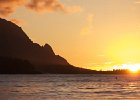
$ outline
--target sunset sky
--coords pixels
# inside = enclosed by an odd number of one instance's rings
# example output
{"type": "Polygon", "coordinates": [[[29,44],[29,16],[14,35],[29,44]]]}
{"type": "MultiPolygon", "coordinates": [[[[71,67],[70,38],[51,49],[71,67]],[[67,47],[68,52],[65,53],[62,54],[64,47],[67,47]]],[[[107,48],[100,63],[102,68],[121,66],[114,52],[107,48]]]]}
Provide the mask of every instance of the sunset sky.
{"type": "Polygon", "coordinates": [[[32,40],[42,45],[46,43],[50,44],[54,50],[56,54],[60,55],[67,59],[70,64],[81,67],[92,69],[100,70],[100,69],[104,70],[113,69],[115,65],[126,64],[140,64],[140,0],[0,0],[0,17],[5,18],[12,21],[16,23],[23,28],[23,29],[32,40]]]}

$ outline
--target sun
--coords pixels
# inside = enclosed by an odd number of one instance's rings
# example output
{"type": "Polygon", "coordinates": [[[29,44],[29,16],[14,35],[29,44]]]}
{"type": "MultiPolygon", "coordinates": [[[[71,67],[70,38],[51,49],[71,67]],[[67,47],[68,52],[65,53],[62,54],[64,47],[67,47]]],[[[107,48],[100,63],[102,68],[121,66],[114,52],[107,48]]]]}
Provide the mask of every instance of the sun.
{"type": "Polygon", "coordinates": [[[122,69],[128,69],[130,71],[135,73],[139,71],[140,69],[140,64],[123,64],[122,67],[122,69]]]}
{"type": "Polygon", "coordinates": [[[114,69],[126,69],[130,71],[132,73],[138,73],[136,72],[140,71],[140,64],[123,64],[115,66],[114,65],[114,69]]]}
{"type": "Polygon", "coordinates": [[[137,73],[139,69],[135,68],[131,68],[127,69],[130,70],[130,71],[135,73],[136,71],[137,73]]]}

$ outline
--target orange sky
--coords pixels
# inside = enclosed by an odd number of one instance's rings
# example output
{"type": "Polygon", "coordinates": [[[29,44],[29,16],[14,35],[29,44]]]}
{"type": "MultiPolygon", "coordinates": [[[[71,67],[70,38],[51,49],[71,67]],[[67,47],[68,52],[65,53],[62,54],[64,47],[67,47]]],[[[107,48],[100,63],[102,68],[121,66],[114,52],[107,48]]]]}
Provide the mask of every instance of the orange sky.
{"type": "Polygon", "coordinates": [[[53,48],[56,53],[62,56],[68,60],[73,65],[82,67],[87,68],[100,70],[100,69],[104,70],[113,69],[113,66],[120,64],[139,64],[140,62],[140,13],[140,0],[12,0],[5,0],[0,2],[0,16],[7,19],[15,22],[23,28],[23,29],[32,40],[42,45],[49,43],[53,48]],[[7,6],[10,9],[6,9],[7,6]]]}

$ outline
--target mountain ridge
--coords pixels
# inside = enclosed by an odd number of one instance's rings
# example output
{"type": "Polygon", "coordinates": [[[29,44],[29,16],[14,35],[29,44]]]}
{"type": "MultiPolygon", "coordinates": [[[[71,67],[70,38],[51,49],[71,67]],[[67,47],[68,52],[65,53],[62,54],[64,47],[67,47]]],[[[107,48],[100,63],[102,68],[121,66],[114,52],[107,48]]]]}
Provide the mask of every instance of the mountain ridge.
{"type": "MultiPolygon", "coordinates": [[[[34,43],[26,34],[22,29],[22,28],[11,22],[0,18],[0,56],[3,57],[14,58],[23,60],[27,60],[28,61],[32,64],[33,64],[36,70],[41,72],[44,73],[86,73],[90,71],[90,70],[80,68],[70,65],[67,61],[67,60],[60,56],[55,54],[52,48],[49,44],[46,43],[44,46],[40,46],[38,43],[34,43]]],[[[19,61],[22,62],[24,61],[19,61]]]]}
{"type": "MultiPolygon", "coordinates": [[[[7,21],[4,19],[0,19],[0,43],[5,43],[8,45],[6,47],[5,45],[6,51],[7,49],[9,53],[8,56],[10,55],[11,56],[17,57],[25,59],[29,58],[31,58],[27,60],[31,60],[32,57],[39,58],[38,61],[42,56],[45,60],[46,59],[49,57],[51,59],[56,60],[58,57],[54,52],[52,48],[49,44],[46,44],[43,46],[38,45],[40,44],[34,43],[33,42],[26,34],[22,29],[22,28],[9,21],[7,21]],[[28,51],[23,51],[27,49],[28,49],[28,51]]],[[[62,65],[64,64],[68,64],[67,61],[63,61],[62,65]]],[[[0,45],[4,46],[2,44],[0,45]]],[[[60,55],[59,57],[61,58],[60,55]]],[[[43,64],[43,61],[42,62],[43,64]]]]}

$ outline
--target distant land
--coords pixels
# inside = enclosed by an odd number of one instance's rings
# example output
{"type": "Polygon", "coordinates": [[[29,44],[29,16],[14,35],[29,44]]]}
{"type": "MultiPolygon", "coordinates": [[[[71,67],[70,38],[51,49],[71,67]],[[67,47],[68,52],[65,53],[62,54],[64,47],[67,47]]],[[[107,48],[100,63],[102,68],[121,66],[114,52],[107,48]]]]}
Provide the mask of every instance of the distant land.
{"type": "Polygon", "coordinates": [[[52,48],[49,44],[45,44],[44,46],[41,46],[37,43],[33,43],[33,42],[26,34],[22,29],[22,28],[11,22],[0,18],[0,74],[45,74],[49,73],[56,74],[124,74],[128,73],[128,70],[124,70],[104,71],[99,71],[81,68],[80,67],[76,67],[68,63],[67,60],[60,56],[55,54],[52,48]]]}

